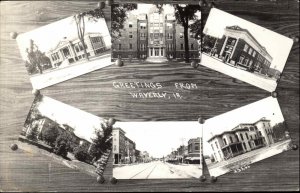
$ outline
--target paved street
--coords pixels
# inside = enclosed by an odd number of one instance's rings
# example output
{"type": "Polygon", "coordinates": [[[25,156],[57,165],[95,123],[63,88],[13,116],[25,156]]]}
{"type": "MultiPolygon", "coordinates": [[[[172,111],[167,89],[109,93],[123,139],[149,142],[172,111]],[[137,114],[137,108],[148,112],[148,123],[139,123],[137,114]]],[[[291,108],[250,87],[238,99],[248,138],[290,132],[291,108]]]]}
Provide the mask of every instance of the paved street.
{"type": "Polygon", "coordinates": [[[205,66],[212,69],[230,76],[243,81],[251,84],[271,92],[274,91],[277,85],[276,81],[267,77],[264,77],[260,75],[253,73],[237,68],[231,66],[223,63],[215,58],[211,57],[206,54],[202,54],[202,60],[201,65],[205,66]]]}
{"type": "Polygon", "coordinates": [[[169,179],[176,178],[199,178],[202,174],[202,169],[199,169],[198,165],[175,165],[167,163],[164,163],[160,161],[154,161],[156,162],[145,163],[135,164],[124,166],[115,166],[113,170],[113,176],[118,179],[154,179],[165,178],[169,179]]]}

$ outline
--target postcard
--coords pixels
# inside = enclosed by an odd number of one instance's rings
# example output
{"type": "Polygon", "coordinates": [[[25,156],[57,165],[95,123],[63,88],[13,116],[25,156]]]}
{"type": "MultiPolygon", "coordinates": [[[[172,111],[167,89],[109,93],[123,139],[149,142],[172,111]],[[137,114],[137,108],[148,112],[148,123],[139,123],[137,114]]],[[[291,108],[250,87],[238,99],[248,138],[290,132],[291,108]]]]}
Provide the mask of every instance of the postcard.
{"type": "Polygon", "coordinates": [[[242,168],[248,168],[249,165],[259,161],[278,154],[285,151],[289,150],[291,146],[291,139],[280,108],[277,99],[272,97],[269,97],[253,103],[223,114],[207,120],[203,126],[203,146],[204,158],[211,176],[219,176],[229,172],[234,172],[238,171],[242,168]]]}
{"type": "Polygon", "coordinates": [[[201,7],[197,4],[146,4],[141,3],[137,4],[114,4],[112,10],[112,34],[113,48],[112,57],[115,59],[120,58],[123,60],[133,62],[157,63],[174,62],[189,62],[195,60],[199,60],[199,49],[197,41],[200,39],[201,31],[200,27],[201,21],[201,7]],[[120,18],[124,18],[124,22],[120,18]]]}
{"type": "Polygon", "coordinates": [[[212,69],[253,85],[270,92],[275,91],[293,44],[293,40],[284,36],[235,16],[220,10],[213,8],[210,12],[207,21],[203,30],[202,47],[202,54],[201,65],[205,66],[212,69]]]}
{"type": "Polygon", "coordinates": [[[201,126],[197,121],[191,122],[176,121],[174,122],[117,122],[112,132],[113,138],[113,156],[114,160],[113,165],[113,176],[117,179],[173,179],[194,178],[198,178],[202,175],[201,130],[201,126]]]}
{"type": "Polygon", "coordinates": [[[17,36],[17,41],[22,58],[25,64],[26,69],[30,77],[30,80],[34,89],[41,89],[81,75],[107,66],[111,64],[111,38],[105,19],[97,16],[91,11],[84,13],[78,14],[28,32],[21,34],[17,36]]]}
{"type": "Polygon", "coordinates": [[[21,133],[19,137],[20,149],[34,153],[46,155],[54,160],[71,168],[77,169],[93,176],[102,176],[111,153],[112,141],[112,127],[107,120],[96,116],[78,109],[45,96],[38,94],[35,98],[29,112],[21,133]]]}

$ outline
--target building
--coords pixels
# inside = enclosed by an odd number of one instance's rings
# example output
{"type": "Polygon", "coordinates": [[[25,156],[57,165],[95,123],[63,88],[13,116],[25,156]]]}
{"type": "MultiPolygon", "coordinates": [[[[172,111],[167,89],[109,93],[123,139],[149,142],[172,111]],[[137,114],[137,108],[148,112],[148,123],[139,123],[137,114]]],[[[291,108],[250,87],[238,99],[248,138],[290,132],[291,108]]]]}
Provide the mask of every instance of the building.
{"type": "MultiPolygon", "coordinates": [[[[158,9],[154,4],[153,7],[146,13],[136,15],[132,13],[128,13],[127,19],[124,23],[124,29],[121,30],[121,37],[117,40],[113,42],[113,58],[126,58],[133,59],[131,58],[146,59],[163,59],[184,58],[185,55],[183,31],[184,32],[182,25],[177,22],[173,14],[165,14],[163,10],[158,9]]],[[[189,31],[188,35],[190,56],[192,58],[198,58],[199,54],[198,45],[198,41],[194,38],[194,34],[189,31]]]]}
{"type": "Polygon", "coordinates": [[[201,145],[200,144],[200,137],[196,138],[193,138],[188,141],[188,157],[185,158],[185,159],[188,163],[195,164],[200,164],[201,155],[200,154],[201,145]]]}
{"type": "Polygon", "coordinates": [[[62,65],[68,65],[84,59],[85,58],[84,47],[85,47],[87,54],[88,57],[93,57],[99,55],[108,49],[102,36],[100,33],[89,33],[85,34],[84,39],[85,45],[83,46],[81,41],[77,38],[71,39],[70,40],[65,37],[62,41],[59,42],[55,48],[46,53],[47,57],[49,57],[51,62],[52,67],[54,68],[58,67],[62,65]]]}
{"type": "Polygon", "coordinates": [[[130,139],[125,136],[125,146],[126,150],[125,157],[125,162],[128,163],[135,163],[136,161],[135,152],[136,146],[135,142],[134,142],[130,139]]]}
{"type": "Polygon", "coordinates": [[[132,163],[136,162],[136,146],[134,142],[132,140],[125,136],[126,134],[126,132],[120,128],[113,128],[112,134],[113,138],[113,146],[114,162],[115,164],[126,163],[132,163]]]}
{"type": "MultiPolygon", "coordinates": [[[[209,54],[215,57],[222,59],[225,63],[240,67],[246,70],[254,72],[254,71],[263,74],[267,74],[273,59],[266,49],[266,48],[262,46],[248,30],[235,25],[236,26],[229,26],[224,29],[224,34],[221,39],[215,38],[214,46],[209,50],[209,54]]],[[[206,46],[204,41],[203,47],[206,46]]]]}
{"type": "Polygon", "coordinates": [[[91,142],[85,139],[78,137],[74,132],[74,128],[73,128],[66,124],[61,125],[57,123],[49,118],[43,116],[42,118],[36,119],[31,122],[31,124],[26,124],[23,128],[21,134],[22,135],[27,136],[31,133],[33,128],[35,128],[37,133],[36,132],[38,141],[39,140],[43,140],[43,139],[42,135],[44,130],[47,129],[55,127],[58,131],[59,135],[63,133],[65,133],[68,135],[68,139],[70,143],[70,146],[74,148],[75,147],[83,145],[89,149],[91,148],[92,144],[91,142]]]}
{"type": "Polygon", "coordinates": [[[223,160],[226,160],[244,153],[266,146],[268,146],[274,143],[273,130],[270,124],[270,121],[265,118],[262,118],[254,123],[242,123],[230,130],[214,136],[208,140],[208,142],[213,152],[212,156],[215,161],[219,162],[223,160]]]}

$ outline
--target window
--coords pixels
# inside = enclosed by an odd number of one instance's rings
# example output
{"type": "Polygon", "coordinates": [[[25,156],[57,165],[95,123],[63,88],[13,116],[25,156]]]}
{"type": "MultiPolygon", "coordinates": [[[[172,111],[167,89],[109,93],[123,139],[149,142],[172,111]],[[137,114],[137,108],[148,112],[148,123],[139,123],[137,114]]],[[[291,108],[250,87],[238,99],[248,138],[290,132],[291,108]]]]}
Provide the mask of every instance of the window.
{"type": "Polygon", "coordinates": [[[132,49],[132,44],[129,44],[129,49],[132,49]]]}
{"type": "Polygon", "coordinates": [[[211,143],[211,147],[214,152],[214,150],[213,143],[212,145],[211,143]]]}
{"type": "Polygon", "coordinates": [[[248,60],[250,59],[246,58],[244,61],[244,64],[247,65],[248,65],[248,60]]]}
{"type": "Polygon", "coordinates": [[[250,148],[252,148],[250,140],[248,143],[250,148]]]}
{"type": "Polygon", "coordinates": [[[256,51],[253,51],[253,52],[252,56],[255,57],[256,55],[256,51]]]}
{"type": "Polygon", "coordinates": [[[194,44],[191,44],[191,48],[193,51],[194,47],[194,44]]]}
{"type": "Polygon", "coordinates": [[[245,133],[246,135],[247,140],[249,140],[249,138],[248,133],[245,133]]]}
{"type": "Polygon", "coordinates": [[[140,23],[140,29],[146,29],[146,23],[140,23]]]}
{"type": "Polygon", "coordinates": [[[118,49],[121,50],[122,46],[123,45],[119,44],[118,49]]]}
{"type": "Polygon", "coordinates": [[[167,35],[167,39],[173,39],[173,34],[169,33],[167,35]]]}
{"type": "Polygon", "coordinates": [[[227,142],[225,138],[223,138],[223,141],[226,146],[227,144],[227,142]]]}
{"type": "Polygon", "coordinates": [[[248,51],[248,47],[249,47],[246,43],[243,50],[243,51],[247,52],[248,51]]]}
{"type": "Polygon", "coordinates": [[[183,33],[180,33],[180,38],[183,38],[183,33]]]}
{"type": "Polygon", "coordinates": [[[233,143],[233,140],[231,135],[230,138],[230,142],[233,143]]]}
{"type": "Polygon", "coordinates": [[[248,66],[251,66],[253,63],[253,61],[251,59],[248,66]]]}
{"type": "Polygon", "coordinates": [[[253,48],[252,50],[251,46],[248,53],[250,55],[252,55],[253,48]]]}
{"type": "Polygon", "coordinates": [[[244,58],[245,58],[242,54],[239,59],[239,63],[243,64],[244,58]]]}
{"type": "Polygon", "coordinates": [[[235,134],[237,142],[239,142],[239,139],[237,134],[235,134]]]}
{"type": "Polygon", "coordinates": [[[129,32],[129,38],[132,39],[133,37],[132,32],[129,32]]]}
{"type": "Polygon", "coordinates": [[[218,149],[219,148],[217,142],[215,142],[216,148],[218,149]]]}
{"type": "Polygon", "coordinates": [[[240,133],[240,137],[243,142],[244,139],[242,133],[240,133]]]}
{"type": "Polygon", "coordinates": [[[195,150],[200,150],[199,143],[195,143],[195,147],[194,145],[195,150]]]}
{"type": "Polygon", "coordinates": [[[181,44],[181,48],[182,50],[184,46],[182,45],[184,44],[181,44]]]}
{"type": "Polygon", "coordinates": [[[132,22],[129,22],[129,28],[132,28],[133,26],[132,22]]]}

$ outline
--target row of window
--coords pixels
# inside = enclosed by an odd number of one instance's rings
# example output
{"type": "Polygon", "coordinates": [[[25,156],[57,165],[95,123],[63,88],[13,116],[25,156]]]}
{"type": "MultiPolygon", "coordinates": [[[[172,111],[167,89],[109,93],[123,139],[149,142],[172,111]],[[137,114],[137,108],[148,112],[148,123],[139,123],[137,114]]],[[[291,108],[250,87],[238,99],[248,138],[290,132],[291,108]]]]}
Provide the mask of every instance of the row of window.
{"type": "Polygon", "coordinates": [[[246,43],[245,43],[243,51],[254,57],[256,56],[257,52],[251,47],[246,43]]]}

